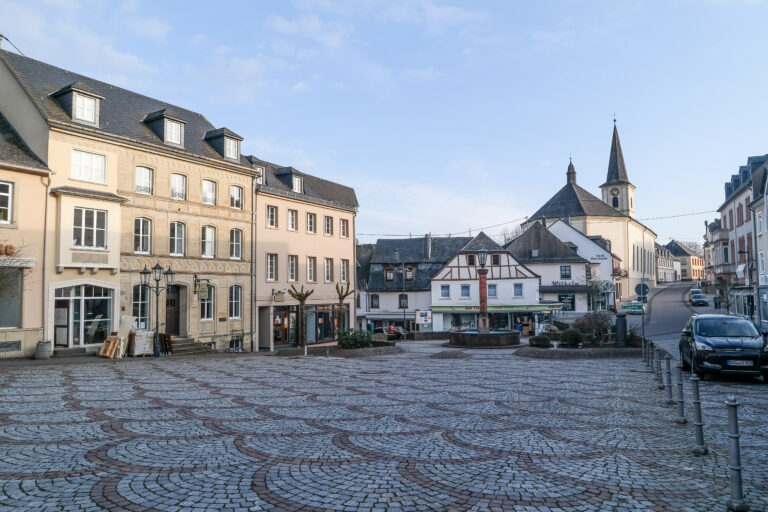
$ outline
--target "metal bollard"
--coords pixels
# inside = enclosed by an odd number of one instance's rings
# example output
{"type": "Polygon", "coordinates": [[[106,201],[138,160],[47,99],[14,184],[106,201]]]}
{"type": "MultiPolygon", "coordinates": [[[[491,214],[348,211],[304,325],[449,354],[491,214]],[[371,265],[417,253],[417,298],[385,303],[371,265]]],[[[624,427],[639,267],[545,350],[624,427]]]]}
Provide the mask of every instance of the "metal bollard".
{"type": "Polygon", "coordinates": [[[725,403],[728,409],[729,449],[729,469],[731,497],[726,504],[729,510],[734,511],[748,511],[748,506],[743,494],[741,471],[740,450],[738,421],[737,414],[737,409],[740,404],[733,395],[729,395],[725,403]]]}
{"type": "Polygon", "coordinates": [[[648,357],[647,364],[650,370],[653,371],[654,367],[653,357],[654,351],[654,344],[652,341],[648,341],[648,357]]]}
{"type": "Polygon", "coordinates": [[[703,428],[703,423],[701,409],[701,403],[699,391],[699,377],[693,374],[690,379],[692,386],[693,395],[694,421],[695,439],[696,445],[693,450],[693,453],[697,455],[704,455],[708,453],[708,448],[704,445],[703,428]]]}
{"type": "Polygon", "coordinates": [[[330,357],[330,346],[328,345],[326,345],[326,357],[330,357]]]}
{"type": "Polygon", "coordinates": [[[661,362],[661,349],[656,348],[656,375],[658,382],[658,388],[663,390],[664,386],[663,377],[661,362]]]}
{"type": "Polygon", "coordinates": [[[675,421],[680,424],[684,424],[688,422],[685,416],[684,396],[683,383],[682,364],[677,364],[677,393],[678,413],[678,417],[675,421]]]}
{"type": "Polygon", "coordinates": [[[646,358],[646,343],[644,339],[641,342],[641,350],[642,348],[641,357],[643,362],[645,362],[646,358]]]}
{"type": "Polygon", "coordinates": [[[671,357],[668,353],[664,358],[665,362],[666,378],[665,388],[666,386],[667,397],[666,404],[671,405],[675,403],[673,399],[672,389],[671,372],[671,357]]]}

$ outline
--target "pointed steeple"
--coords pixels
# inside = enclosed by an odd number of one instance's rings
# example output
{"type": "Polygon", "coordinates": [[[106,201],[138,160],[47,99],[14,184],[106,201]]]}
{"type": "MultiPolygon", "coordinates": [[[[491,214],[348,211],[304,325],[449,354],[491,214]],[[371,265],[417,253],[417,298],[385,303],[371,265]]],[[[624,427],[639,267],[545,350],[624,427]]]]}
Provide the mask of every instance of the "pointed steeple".
{"type": "Polygon", "coordinates": [[[621,147],[615,119],[614,121],[613,135],[606,182],[601,186],[621,184],[629,184],[631,183],[628,178],[625,164],[621,147]]]}
{"type": "Polygon", "coordinates": [[[576,173],[575,168],[572,162],[572,159],[569,158],[569,164],[567,172],[567,183],[575,185],[576,183],[576,173]]]}

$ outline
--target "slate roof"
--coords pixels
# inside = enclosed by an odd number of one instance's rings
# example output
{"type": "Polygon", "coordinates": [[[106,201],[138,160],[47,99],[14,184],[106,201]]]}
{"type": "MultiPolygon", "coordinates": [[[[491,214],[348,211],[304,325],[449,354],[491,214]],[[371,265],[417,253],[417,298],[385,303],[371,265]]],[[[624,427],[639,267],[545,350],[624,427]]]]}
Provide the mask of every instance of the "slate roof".
{"type": "Polygon", "coordinates": [[[47,165],[35,155],[18,134],[8,120],[0,112],[0,164],[5,164],[49,172],[47,165]]]}
{"type": "Polygon", "coordinates": [[[458,252],[471,253],[484,249],[490,252],[503,252],[506,250],[489,237],[483,232],[481,232],[476,236],[458,252]]]}
{"type": "Polygon", "coordinates": [[[665,245],[672,253],[675,257],[682,257],[689,256],[702,257],[685,245],[674,240],[673,240],[665,245]]]}
{"type": "Polygon", "coordinates": [[[561,241],[540,223],[536,222],[514,240],[504,246],[520,263],[553,263],[557,262],[580,263],[588,263],[588,261],[580,256],[567,244],[561,241]],[[532,249],[538,249],[538,257],[532,256],[532,249]]]}
{"type": "Polygon", "coordinates": [[[626,184],[631,184],[628,178],[618,133],[616,124],[614,119],[613,134],[606,182],[602,186],[626,184]]]}
{"type": "Polygon", "coordinates": [[[375,246],[374,244],[358,244],[356,247],[357,281],[357,289],[367,289],[367,285],[370,273],[370,266],[371,260],[375,246]]]}
{"type": "Polygon", "coordinates": [[[389,282],[384,280],[384,269],[388,266],[399,267],[403,262],[407,266],[413,266],[415,271],[414,281],[404,283],[406,291],[413,290],[430,290],[430,278],[441,269],[444,264],[465,246],[473,240],[469,237],[431,237],[431,255],[427,250],[427,237],[403,239],[379,239],[375,245],[371,260],[370,273],[367,286],[369,291],[395,291],[402,290],[403,284],[401,275],[397,273],[394,280],[389,282]],[[399,257],[394,253],[399,250],[399,257]]]}
{"type": "Polygon", "coordinates": [[[92,198],[97,199],[118,202],[127,202],[128,199],[109,192],[95,190],[69,186],[61,186],[50,189],[50,194],[55,195],[67,195],[92,198]]]}
{"type": "Polygon", "coordinates": [[[576,173],[571,162],[567,174],[567,183],[543,206],[532,215],[528,221],[546,218],[558,218],[592,216],[628,217],[622,213],[576,184],[576,173]]]}

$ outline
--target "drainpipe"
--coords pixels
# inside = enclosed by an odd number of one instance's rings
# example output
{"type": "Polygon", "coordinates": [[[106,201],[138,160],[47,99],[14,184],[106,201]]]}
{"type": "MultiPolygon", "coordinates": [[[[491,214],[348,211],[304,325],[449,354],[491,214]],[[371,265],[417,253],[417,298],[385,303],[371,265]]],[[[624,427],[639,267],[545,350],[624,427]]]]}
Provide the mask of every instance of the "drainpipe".
{"type": "Polygon", "coordinates": [[[255,285],[254,263],[255,241],[255,197],[256,193],[255,184],[255,175],[252,175],[251,194],[251,218],[250,255],[250,349],[252,353],[254,350],[254,311],[255,285]]]}
{"type": "MultiPolygon", "coordinates": [[[[43,235],[42,288],[42,292],[41,303],[43,319],[43,339],[40,341],[48,341],[47,330],[48,308],[47,300],[48,278],[48,268],[47,264],[48,258],[47,250],[48,232],[47,226],[48,224],[48,210],[50,181],[50,176],[41,176],[41,183],[45,186],[44,209],[44,231],[43,235]]],[[[53,340],[51,339],[51,344],[53,348],[53,340]]]]}

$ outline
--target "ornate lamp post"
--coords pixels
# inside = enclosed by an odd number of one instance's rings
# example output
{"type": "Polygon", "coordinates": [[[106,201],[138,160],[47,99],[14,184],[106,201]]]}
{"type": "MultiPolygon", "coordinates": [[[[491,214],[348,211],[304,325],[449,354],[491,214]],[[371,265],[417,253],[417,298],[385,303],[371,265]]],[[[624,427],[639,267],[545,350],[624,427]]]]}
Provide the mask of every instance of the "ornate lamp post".
{"type": "Polygon", "coordinates": [[[146,265],[140,273],[142,285],[149,290],[154,292],[156,296],[156,325],[153,348],[153,354],[155,358],[160,357],[159,338],[159,298],[162,291],[168,290],[174,283],[175,273],[171,270],[170,265],[164,273],[163,268],[158,262],[151,271],[147,269],[146,265]],[[160,281],[163,280],[163,274],[165,278],[165,286],[161,288],[160,281]],[[150,284],[150,276],[155,282],[154,288],[150,284]]]}
{"type": "Polygon", "coordinates": [[[488,271],[485,267],[487,262],[488,252],[486,249],[480,249],[477,254],[480,267],[477,271],[479,282],[479,303],[478,334],[487,334],[489,331],[489,322],[487,310],[487,275],[488,271]]]}

